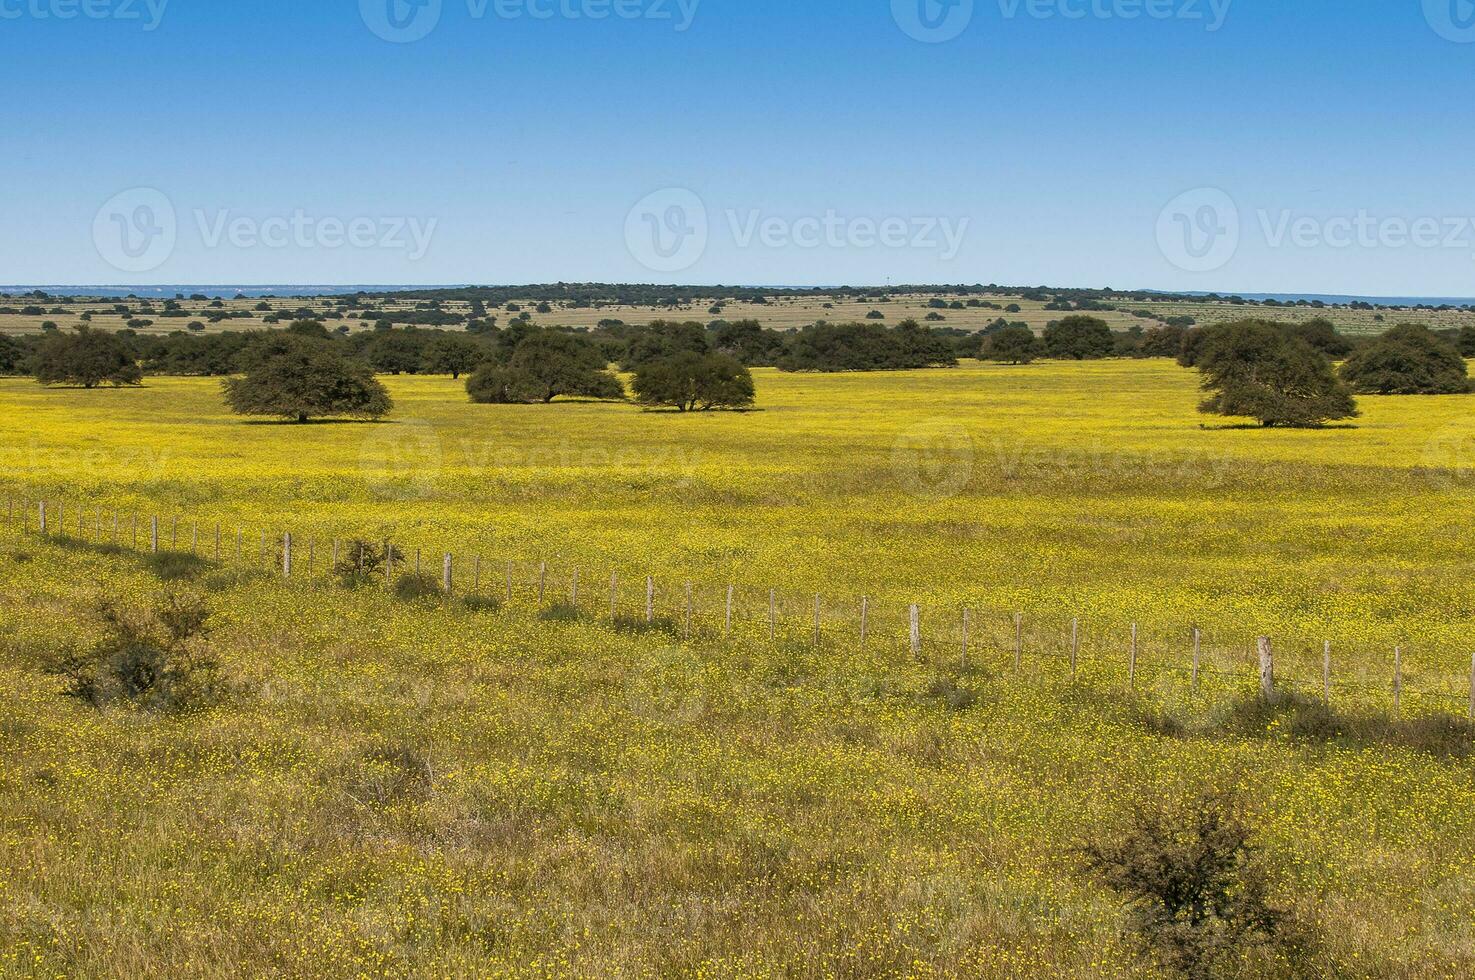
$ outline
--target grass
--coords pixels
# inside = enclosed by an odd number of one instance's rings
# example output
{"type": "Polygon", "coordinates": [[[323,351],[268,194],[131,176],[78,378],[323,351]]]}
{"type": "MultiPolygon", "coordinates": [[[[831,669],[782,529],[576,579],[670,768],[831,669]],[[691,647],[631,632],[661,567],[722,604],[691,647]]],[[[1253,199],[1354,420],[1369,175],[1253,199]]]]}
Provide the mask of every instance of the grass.
{"type": "Polygon", "coordinates": [[[291,582],[232,563],[181,579],[127,551],[0,533],[0,975],[32,976],[1142,976],[1119,900],[1080,870],[1074,848],[1119,824],[1129,802],[1225,791],[1243,802],[1275,894],[1316,932],[1315,965],[1324,975],[1461,978],[1475,970],[1475,769],[1411,703],[1407,729],[1332,728],[1226,708],[1252,681],[1208,676],[1198,697],[1181,676],[1155,669],[1190,623],[1228,635],[1274,634],[1281,663],[1319,677],[1320,635],[1332,636],[1343,677],[1377,683],[1400,641],[1411,685],[1463,691],[1472,593],[1462,399],[1365,399],[1357,428],[1324,433],[1200,429],[1192,375],[1166,365],[1111,363],[820,378],[759,372],[760,414],[675,418],[602,403],[502,408],[468,406],[449,379],[393,379],[395,424],[369,427],[247,427],[222,412],[213,382],[166,379],[106,399],[0,380],[0,467],[13,491],[182,517],[180,542],[195,515],[243,533],[247,553],[264,529],[318,539],[319,582],[291,582]],[[138,616],[178,592],[202,595],[214,614],[208,653],[229,695],[184,715],[70,699],[49,663],[106,635],[92,612],[105,597],[138,616]],[[812,593],[826,596],[825,624],[854,596],[1027,611],[1025,669],[1012,669],[1012,623],[979,637],[967,665],[949,641],[912,656],[889,619],[863,650],[839,624],[808,643],[812,593]],[[414,602],[381,587],[328,588],[326,540],[393,541],[439,572],[438,545],[485,556],[481,593],[439,594],[434,575],[414,602]],[[1038,651],[1072,612],[1101,627],[1080,684],[1038,651]],[[712,584],[742,583],[745,617],[730,640],[715,635],[712,584]],[[1143,622],[1143,671],[1132,694],[1109,625],[1143,622]],[[686,638],[678,582],[695,581],[704,615],[686,638]],[[783,588],[779,643],[767,643],[766,589],[783,588]],[[644,575],[661,576],[654,629],[644,623],[644,575]],[[502,597],[502,558],[521,557],[513,600],[502,597]],[[623,585],[614,623],[603,590],[612,569],[623,585]],[[532,602],[541,560],[550,565],[543,609],[532,602]],[[578,610],[566,601],[572,568],[582,569],[578,610]]]}

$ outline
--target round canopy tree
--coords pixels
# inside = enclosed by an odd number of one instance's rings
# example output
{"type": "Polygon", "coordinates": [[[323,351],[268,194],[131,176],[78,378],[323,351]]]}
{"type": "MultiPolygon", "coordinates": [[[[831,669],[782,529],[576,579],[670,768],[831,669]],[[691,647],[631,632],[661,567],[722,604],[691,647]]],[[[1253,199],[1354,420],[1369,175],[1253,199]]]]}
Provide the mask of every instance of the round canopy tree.
{"type": "Polygon", "coordinates": [[[387,389],[374,377],[370,366],[347,358],[330,343],[286,334],[274,336],[268,344],[245,358],[246,374],[223,381],[226,402],[236,414],[278,417],[304,423],[312,418],[337,416],[370,419],[382,417],[393,408],[387,389]]]}
{"type": "Polygon", "coordinates": [[[586,338],[556,331],[539,330],[526,335],[516,346],[506,364],[486,364],[470,376],[466,385],[472,402],[487,404],[551,402],[557,395],[617,399],[625,397],[620,380],[608,372],[606,363],[596,346],[586,338]]]}
{"type": "Polygon", "coordinates": [[[1096,318],[1085,316],[1070,316],[1048,325],[1044,333],[1044,341],[1047,355],[1052,358],[1082,360],[1108,357],[1115,351],[1115,341],[1111,330],[1106,322],[1096,318]]]}
{"type": "Polygon", "coordinates": [[[1028,364],[1041,353],[1041,344],[1032,331],[1025,326],[1011,325],[987,335],[980,353],[980,359],[1013,364],[1028,364]]]}
{"type": "Polygon", "coordinates": [[[751,406],[756,398],[751,372],[734,358],[723,354],[701,354],[683,352],[671,356],[647,362],[638,367],[632,381],[636,400],[645,405],[674,407],[683,412],[699,410],[704,411],[720,408],[741,408],[751,406]]]}
{"type": "Polygon", "coordinates": [[[1314,427],[1331,420],[1355,417],[1358,413],[1351,390],[1336,375],[1328,358],[1303,340],[1290,336],[1280,325],[1261,321],[1245,321],[1217,326],[1206,330],[1196,358],[1204,390],[1213,394],[1199,406],[1203,413],[1255,418],[1267,427],[1314,427]]]}
{"type": "Polygon", "coordinates": [[[1421,324],[1400,324],[1352,353],[1342,366],[1341,375],[1359,394],[1462,394],[1471,391],[1466,362],[1455,345],[1436,335],[1421,324]]]}
{"type": "Polygon", "coordinates": [[[142,374],[133,355],[120,337],[82,325],[70,334],[52,333],[39,346],[33,360],[33,372],[38,382],[44,385],[65,384],[91,389],[106,384],[118,386],[141,384],[142,374]]]}

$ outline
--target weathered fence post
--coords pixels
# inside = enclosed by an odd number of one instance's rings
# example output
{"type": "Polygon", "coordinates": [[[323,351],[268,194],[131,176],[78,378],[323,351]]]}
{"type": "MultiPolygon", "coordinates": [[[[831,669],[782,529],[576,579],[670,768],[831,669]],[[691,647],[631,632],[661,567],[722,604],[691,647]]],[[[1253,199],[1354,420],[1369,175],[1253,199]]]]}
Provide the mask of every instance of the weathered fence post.
{"type": "Polygon", "coordinates": [[[1071,625],[1071,675],[1073,679],[1077,676],[1079,653],[1079,617],[1073,617],[1071,625]]]}
{"type": "Polygon", "coordinates": [[[776,597],[775,590],[770,589],[768,597],[769,631],[770,644],[776,640],[776,597]]]}
{"type": "Polygon", "coordinates": [[[473,580],[472,593],[479,593],[480,589],[481,567],[482,559],[478,556],[474,558],[473,567],[473,580]]]}
{"type": "Polygon", "coordinates": [[[912,604],[909,609],[909,628],[910,650],[913,655],[919,655],[921,651],[920,605],[912,604]]]}
{"type": "Polygon", "coordinates": [[[572,571],[571,577],[570,596],[570,600],[571,606],[577,609],[578,605],[579,571],[576,566],[572,571]]]}
{"type": "Polygon", "coordinates": [[[217,523],[215,527],[214,542],[214,559],[218,564],[221,559],[221,526],[217,523]]]}
{"type": "Polygon", "coordinates": [[[47,506],[44,500],[39,503],[39,533],[44,536],[47,532],[47,506]]]}
{"type": "Polygon", "coordinates": [[[198,555],[198,524],[192,524],[191,531],[191,555],[198,555]]]}
{"type": "Polygon", "coordinates": [[[292,536],[290,532],[284,532],[283,537],[283,547],[282,568],[284,577],[289,578],[292,576],[292,536]]]}
{"type": "Polygon", "coordinates": [[[1131,636],[1129,666],[1129,687],[1135,688],[1135,680],[1138,652],[1138,623],[1131,623],[1131,636]]]}
{"type": "Polygon", "coordinates": [[[815,594],[814,598],[813,617],[813,637],[812,641],[814,646],[818,646],[821,641],[821,604],[822,600],[820,594],[815,594]]]}
{"type": "Polygon", "coordinates": [[[505,583],[506,593],[506,597],[509,602],[513,599],[513,562],[509,560],[506,564],[506,579],[505,583]]]}
{"type": "Polygon", "coordinates": [[[861,603],[860,644],[863,649],[866,644],[868,636],[868,624],[869,602],[869,598],[863,595],[861,603]]]}
{"type": "Polygon", "coordinates": [[[1272,644],[1269,637],[1262,636],[1257,638],[1257,647],[1259,666],[1260,690],[1261,699],[1268,703],[1272,701],[1274,696],[1274,673],[1272,644]]]}
{"type": "Polygon", "coordinates": [[[150,552],[156,554],[159,552],[159,534],[158,517],[154,515],[151,519],[150,530],[150,552]]]}
{"type": "Polygon", "coordinates": [[[683,635],[689,638],[691,634],[691,627],[693,611],[692,585],[689,579],[685,583],[685,609],[683,635]]]}
{"type": "Polygon", "coordinates": [[[646,583],[646,596],[645,617],[647,624],[654,623],[654,612],[655,590],[654,580],[652,576],[647,576],[646,583]]]}
{"type": "Polygon", "coordinates": [[[968,666],[970,613],[968,608],[964,607],[962,611],[962,635],[960,665],[960,670],[966,671],[968,666]]]}
{"type": "Polygon", "coordinates": [[[540,563],[538,587],[538,604],[541,608],[545,601],[547,572],[548,568],[546,561],[540,563]]]}
{"type": "Polygon", "coordinates": [[[1191,690],[1196,693],[1199,691],[1201,663],[1201,632],[1200,628],[1194,628],[1192,636],[1192,657],[1191,690]]]}
{"type": "MultiPolygon", "coordinates": [[[[386,539],[384,546],[385,572],[385,586],[387,591],[392,590],[393,586],[393,571],[395,551],[391,541],[386,539]]],[[[362,553],[362,546],[360,546],[360,553],[362,553]]]]}
{"type": "Polygon", "coordinates": [[[726,591],[724,629],[724,636],[730,636],[732,627],[734,596],[734,586],[729,584],[726,591]]]}
{"type": "Polygon", "coordinates": [[[1472,654],[1472,662],[1470,683],[1469,696],[1469,719],[1475,722],[1475,654],[1472,654]]]}
{"type": "Polygon", "coordinates": [[[443,591],[448,595],[453,594],[453,558],[450,553],[446,553],[443,558],[442,579],[443,591]]]}
{"type": "Polygon", "coordinates": [[[1402,654],[1402,645],[1395,647],[1394,693],[1394,714],[1401,714],[1401,699],[1403,683],[1402,654]]]}
{"type": "Polygon", "coordinates": [[[1323,692],[1324,704],[1329,707],[1331,702],[1331,641],[1324,641],[1323,652],[1323,692]]]}
{"type": "Polygon", "coordinates": [[[618,580],[617,573],[612,572],[610,579],[610,617],[612,623],[617,619],[617,588],[618,580]]]}
{"type": "Polygon", "coordinates": [[[1014,658],[1014,670],[1019,671],[1022,664],[1022,613],[1016,612],[1014,617],[1015,635],[1014,658]]]}

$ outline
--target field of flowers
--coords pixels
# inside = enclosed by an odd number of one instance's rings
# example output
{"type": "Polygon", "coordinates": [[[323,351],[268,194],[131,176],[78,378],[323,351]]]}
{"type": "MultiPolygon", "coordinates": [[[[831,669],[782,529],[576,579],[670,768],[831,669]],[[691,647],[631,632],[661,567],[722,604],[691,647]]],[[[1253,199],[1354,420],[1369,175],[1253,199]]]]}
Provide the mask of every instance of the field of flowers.
{"type": "Polygon", "coordinates": [[[1195,708],[1181,676],[1148,673],[1129,695],[1119,639],[1134,621],[1158,659],[1181,655],[1188,627],[1218,638],[1272,634],[1291,667],[1311,676],[1325,637],[1347,675],[1383,684],[1399,644],[1411,687],[1463,696],[1470,671],[1473,415],[1462,398],[1365,398],[1355,427],[1312,432],[1253,431],[1197,416],[1193,375],[1166,364],[1117,362],[835,377],[757,375],[760,412],[686,417],[609,404],[473,407],[448,378],[390,379],[398,410],[386,424],[262,425],[225,415],[214,382],[156,378],[141,390],[76,392],[0,380],[0,494],[66,501],[76,527],[46,540],[6,520],[0,545],[0,974],[53,976],[1138,976],[1116,900],[1080,872],[1075,846],[1119,822],[1125,801],[1236,786],[1251,809],[1283,899],[1314,927],[1316,968],[1335,976],[1463,977],[1475,970],[1475,768],[1468,757],[1399,744],[1306,741],[1283,729],[1187,736],[1144,721],[1153,711],[1195,708]],[[49,664],[95,636],[100,598],[146,607],[168,588],[204,596],[226,688],[210,706],[180,714],[93,707],[65,695],[49,664]],[[515,600],[496,605],[327,587],[327,542],[357,535],[425,551],[430,572],[453,550],[462,596],[472,555],[484,558],[487,595],[500,594],[503,561],[516,561],[515,600]],[[145,555],[98,545],[96,518],[162,514],[171,540],[246,542],[244,559],[206,564],[167,584],[145,555]],[[931,623],[966,604],[979,611],[978,650],[962,663],[951,633],[913,657],[900,637],[906,602],[924,603],[931,623]],[[1074,617],[1089,625],[1092,683],[1075,684],[1043,653],[1074,617]],[[636,615],[649,573],[660,578],[662,630],[610,623],[604,591],[617,572],[620,610],[636,615]],[[274,572],[275,536],[288,529],[319,564],[290,583],[274,572]],[[538,606],[532,589],[544,561],[550,595],[567,596],[576,568],[586,589],[577,616],[538,606]],[[877,604],[876,639],[862,649],[841,614],[866,594],[877,604]],[[729,581],[746,597],[732,639],[717,636],[716,598],[729,581]],[[701,621],[684,637],[676,582],[694,581],[701,621]],[[770,643],[761,611],[770,587],[784,597],[784,629],[770,643]],[[1021,672],[1010,663],[1011,610],[1030,624],[1021,672]],[[829,625],[815,644],[807,620],[817,592],[829,625]],[[265,560],[250,557],[263,533],[274,539],[265,560]]]}

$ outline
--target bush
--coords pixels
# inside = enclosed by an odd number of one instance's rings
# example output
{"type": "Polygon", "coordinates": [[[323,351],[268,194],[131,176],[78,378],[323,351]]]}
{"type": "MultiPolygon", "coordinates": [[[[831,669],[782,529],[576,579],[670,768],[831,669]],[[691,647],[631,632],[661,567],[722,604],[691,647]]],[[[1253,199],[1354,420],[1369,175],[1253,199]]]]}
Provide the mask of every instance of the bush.
{"type": "Polygon", "coordinates": [[[1427,327],[1417,324],[1400,324],[1353,353],[1342,366],[1340,375],[1359,394],[1463,394],[1471,391],[1466,362],[1455,345],[1433,334],[1427,327]]]}
{"type": "Polygon", "coordinates": [[[419,601],[432,598],[439,598],[443,593],[441,582],[432,575],[414,572],[395,578],[393,590],[394,597],[403,601],[419,601]]]}
{"type": "Polygon", "coordinates": [[[105,636],[86,652],[67,654],[52,669],[68,681],[67,694],[97,708],[120,703],[151,711],[179,711],[203,704],[219,692],[219,664],[208,652],[209,612],[198,598],[170,595],[155,609],[143,615],[132,615],[105,601],[97,609],[105,636]]]}
{"type": "Polygon", "coordinates": [[[1297,945],[1286,914],[1271,903],[1269,877],[1252,840],[1251,827],[1233,796],[1221,793],[1133,807],[1125,826],[1108,841],[1087,843],[1079,849],[1085,870],[1124,899],[1129,923],[1145,951],[1168,972],[1193,979],[1257,975],[1254,960],[1268,953],[1293,951],[1297,945]]]}
{"type": "Polygon", "coordinates": [[[684,352],[667,357],[645,362],[636,369],[633,381],[633,389],[637,401],[645,405],[674,407],[683,412],[697,410],[706,411],[718,408],[744,408],[752,405],[756,397],[751,372],[734,358],[723,354],[699,354],[684,352]]]}
{"type": "Polygon", "coordinates": [[[205,559],[187,552],[162,551],[145,557],[144,564],[155,576],[166,582],[191,581],[199,578],[209,570],[210,564],[205,559]]]}
{"type": "Polygon", "coordinates": [[[386,560],[390,558],[397,567],[402,567],[405,559],[403,553],[393,545],[380,546],[368,541],[356,539],[347,542],[331,572],[345,588],[358,588],[379,580],[383,576],[386,560]]]}

